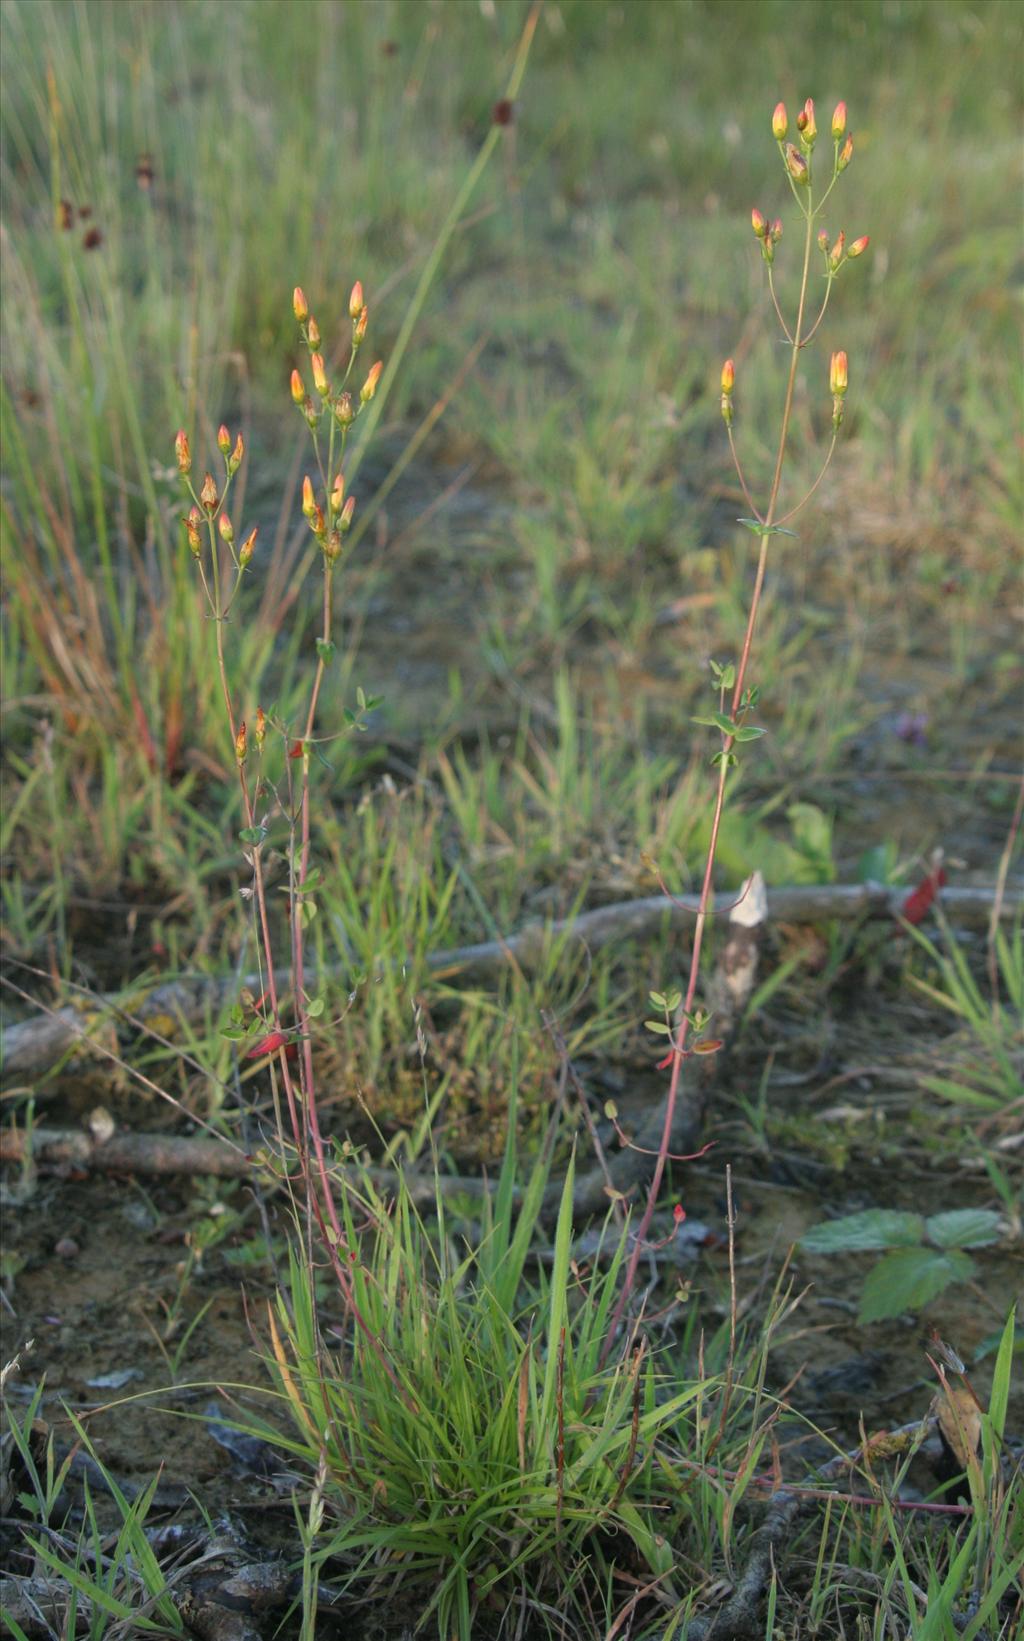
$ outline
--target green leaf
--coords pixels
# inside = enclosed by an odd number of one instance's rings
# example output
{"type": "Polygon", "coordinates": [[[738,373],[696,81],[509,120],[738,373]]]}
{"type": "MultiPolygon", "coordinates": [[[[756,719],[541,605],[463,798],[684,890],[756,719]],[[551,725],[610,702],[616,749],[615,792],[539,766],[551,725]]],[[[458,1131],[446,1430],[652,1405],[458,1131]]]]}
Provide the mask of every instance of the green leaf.
{"type": "Polygon", "coordinates": [[[265,825],[256,825],[258,826],[247,827],[241,830],[238,835],[241,841],[249,844],[258,845],[264,840],[267,834],[267,829],[265,825]]]}
{"type": "Polygon", "coordinates": [[[921,1309],[952,1283],[967,1280],[974,1272],[974,1264],[967,1255],[957,1249],[941,1252],[922,1247],[904,1247],[889,1252],[878,1262],[865,1281],[858,1320],[863,1323],[891,1318],[909,1311],[921,1309]]]}
{"type": "Polygon", "coordinates": [[[718,728],[722,733],[735,738],[736,734],[736,727],[732,719],[723,713],[717,712],[712,714],[693,717],[692,721],[698,724],[718,728]]]}
{"type": "Polygon", "coordinates": [[[747,527],[760,537],[780,534],[796,538],[797,532],[777,525],[766,525],[757,520],[745,518],[739,518],[736,522],[747,527]]]}
{"type": "Polygon", "coordinates": [[[316,638],[316,652],[320,661],[326,665],[331,662],[336,652],[336,647],[334,641],[316,638]]]}
{"type": "Polygon", "coordinates": [[[652,1032],[657,1034],[666,1036],[671,1035],[671,1027],[663,1021],[655,1020],[647,1020],[645,1023],[646,1028],[652,1032]]]}
{"type": "Polygon", "coordinates": [[[664,995],[657,991],[652,990],[649,994],[650,1001],[655,1007],[662,1008],[667,1007],[666,999],[664,995]]]}
{"type": "Polygon", "coordinates": [[[738,743],[753,741],[767,733],[766,728],[755,726],[743,726],[733,729],[733,738],[738,743]]]}
{"type": "Polygon", "coordinates": [[[310,898],[304,898],[299,903],[299,914],[302,927],[307,928],[317,916],[318,908],[316,901],[310,898]]]}
{"type": "Polygon", "coordinates": [[[895,1210],[871,1209],[824,1223],[809,1230],[800,1240],[800,1246],[807,1252],[823,1254],[911,1247],[922,1243],[924,1236],[924,1219],[918,1214],[895,1210]]]}
{"type": "Polygon", "coordinates": [[[308,1002],[306,1008],[306,1014],[311,1019],[319,1018],[323,1014],[325,1007],[325,1001],[323,997],[316,997],[308,1002]]]}
{"type": "Polygon", "coordinates": [[[999,1240],[1001,1223],[999,1214],[991,1210],[975,1209],[952,1210],[929,1216],[924,1224],[928,1242],[940,1249],[979,1247],[990,1245],[999,1240]]]}

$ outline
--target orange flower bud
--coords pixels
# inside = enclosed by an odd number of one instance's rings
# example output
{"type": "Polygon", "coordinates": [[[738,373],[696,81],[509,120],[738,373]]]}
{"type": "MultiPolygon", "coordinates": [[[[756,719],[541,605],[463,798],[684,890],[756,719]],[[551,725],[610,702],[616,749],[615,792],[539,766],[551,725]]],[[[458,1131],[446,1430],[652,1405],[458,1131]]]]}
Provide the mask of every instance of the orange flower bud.
{"type": "Polygon", "coordinates": [[[307,475],[303,478],[302,495],[302,512],[307,519],[312,519],[316,509],[316,504],[311,477],[307,475]]]}
{"type": "Polygon", "coordinates": [[[804,145],[808,150],[813,147],[817,134],[817,130],[813,99],[807,98],[804,107],[798,115],[796,123],[804,145]]]}
{"type": "Polygon", "coordinates": [[[735,381],[735,368],[734,361],[730,358],[723,364],[721,372],[721,389],[723,394],[728,395],[732,393],[735,381]]]}
{"type": "Polygon", "coordinates": [[[254,734],[254,740],[258,751],[262,748],[266,733],[266,717],[262,707],[258,707],[255,715],[254,734]]]}
{"type": "Polygon", "coordinates": [[[330,498],[330,508],[332,513],[336,514],[341,512],[345,497],[345,482],[343,474],[339,472],[336,476],[334,486],[330,498]]]}
{"type": "Polygon", "coordinates": [[[869,243],[869,236],[861,236],[851,244],[848,253],[848,258],[853,259],[863,254],[869,243]]]}
{"type": "Polygon", "coordinates": [[[753,208],[751,214],[752,227],[756,237],[759,239],[764,239],[769,231],[767,222],[765,218],[757,208],[753,208]]]}
{"type": "Polygon", "coordinates": [[[212,476],[206,472],[200,494],[200,501],[210,514],[216,509],[218,502],[218,492],[212,476]]]}
{"type": "Polygon", "coordinates": [[[231,437],[228,428],[223,423],[218,430],[217,439],[218,448],[223,456],[227,456],[231,449],[231,437]]]}
{"type": "Polygon", "coordinates": [[[842,260],[843,254],[845,247],[845,232],[841,230],[831,248],[829,255],[829,259],[830,267],[834,270],[838,268],[842,260]]]}
{"type": "Polygon", "coordinates": [[[368,310],[365,304],[354,324],[353,337],[354,345],[358,346],[365,337],[368,321],[368,310]]]}
{"type": "Polygon", "coordinates": [[[363,290],[361,282],[357,280],[352,288],[349,303],[349,315],[354,320],[358,319],[364,306],[363,290]]]}
{"type": "Polygon", "coordinates": [[[383,362],[378,360],[371,368],[360,392],[360,399],[364,404],[373,399],[383,368],[383,362]]]}
{"type": "Polygon", "coordinates": [[[848,360],[845,350],[831,354],[829,383],[831,393],[835,396],[841,397],[846,393],[848,386],[848,360]]]}
{"type": "Polygon", "coordinates": [[[840,101],[836,106],[832,116],[831,131],[833,139],[837,141],[842,137],[846,129],[847,115],[847,109],[845,101],[840,101]]]}
{"type": "Polygon", "coordinates": [[[346,390],[339,397],[334,406],[335,415],[342,427],[347,427],[355,420],[355,413],[351,396],[346,390]]]}
{"type": "Polygon", "coordinates": [[[232,453],[228,459],[227,468],[229,476],[234,476],[241,464],[244,454],[245,447],[242,435],[238,433],[232,453]]]}
{"type": "Polygon", "coordinates": [[[784,103],[780,101],[776,106],[772,118],[772,132],[778,142],[784,141],[788,131],[788,117],[784,103]]]}
{"type": "Polygon", "coordinates": [[[236,763],[240,767],[245,763],[247,754],[247,733],[244,719],[240,725],[235,740],[235,751],[236,763]]]}
{"type": "Polygon", "coordinates": [[[228,515],[222,513],[218,520],[218,528],[221,539],[230,547],[234,541],[234,533],[232,525],[228,515]]]}
{"type": "Polygon", "coordinates": [[[355,508],[355,497],[350,495],[346,501],[342,510],[339,521],[340,528],[343,533],[350,529],[355,508]]]}
{"type": "Polygon", "coordinates": [[[771,238],[774,244],[781,240],[783,234],[783,224],[780,218],[775,218],[771,225],[771,238]]]}
{"type": "Polygon", "coordinates": [[[322,508],[317,504],[314,509],[313,514],[309,521],[313,532],[319,539],[324,536],[326,529],[326,523],[322,508]]]}
{"type": "Polygon", "coordinates": [[[847,135],[845,142],[838,156],[837,168],[838,172],[842,172],[849,164],[853,154],[854,147],[852,135],[847,135]]]}
{"type": "MultiPolygon", "coordinates": [[[[239,568],[245,569],[251,561],[254,553],[256,537],[258,532],[258,527],[254,527],[240,547],[238,557],[239,568]]],[[[257,728],[260,721],[260,714],[257,714],[257,728]]]]}
{"type": "Polygon", "coordinates": [[[184,430],[179,430],[175,438],[175,450],[179,472],[184,476],[190,472],[192,463],[189,441],[184,430]]]}
{"type": "Polygon", "coordinates": [[[307,319],[309,313],[307,301],[301,286],[295,286],[293,294],[293,311],[296,319],[300,324],[307,319]]]}
{"type": "Polygon", "coordinates": [[[788,143],[785,150],[787,167],[794,180],[798,185],[805,186],[809,184],[809,170],[806,160],[796,149],[792,143],[788,143]]]}
{"type": "Polygon", "coordinates": [[[197,521],[202,517],[194,507],[184,520],[187,536],[188,545],[192,553],[197,559],[200,555],[202,544],[200,535],[197,526],[197,521]]]}
{"type": "Polygon", "coordinates": [[[310,348],[315,350],[319,348],[321,340],[321,334],[317,323],[314,316],[310,315],[307,326],[307,338],[310,348]]]}
{"type": "Polygon", "coordinates": [[[297,369],[293,369],[290,379],[290,390],[293,401],[297,406],[301,406],[305,398],[305,388],[301,377],[297,369]]]}
{"type": "Polygon", "coordinates": [[[315,388],[322,398],[328,397],[330,390],[330,385],[326,376],[323,357],[320,353],[314,352],[311,357],[311,366],[315,388]]]}

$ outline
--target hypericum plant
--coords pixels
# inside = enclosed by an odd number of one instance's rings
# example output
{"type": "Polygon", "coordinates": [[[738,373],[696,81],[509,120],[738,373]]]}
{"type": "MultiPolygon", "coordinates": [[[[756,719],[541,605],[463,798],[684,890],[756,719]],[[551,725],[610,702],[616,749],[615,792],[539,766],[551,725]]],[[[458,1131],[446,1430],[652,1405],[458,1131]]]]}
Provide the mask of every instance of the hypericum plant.
{"type": "Polygon", "coordinates": [[[865,253],[869,239],[863,235],[849,243],[842,229],[834,237],[820,221],[825,206],[852,157],[855,145],[847,129],[847,107],[841,100],[834,109],[823,168],[815,151],[819,136],[813,100],[808,98],[796,118],[797,142],[788,141],[789,119],[784,103],[777,103],[770,123],[782,166],[802,221],[803,249],[795,317],[788,323],[775,285],[774,264],[784,229],[780,218],[769,221],[756,207],[752,212],[752,225],[766,269],[769,292],[790,355],[774,467],[763,506],[758,507],[738,455],[733,431],[736,370],[733,358],[724,363],[720,374],[721,411],[741,488],[752,516],[738,520],[759,538],[760,548],[745,633],[738,662],[712,663],[712,685],[719,698],[717,710],[694,721],[717,728],[722,742],[712,761],[718,772],[712,823],[696,921],[688,981],[663,1065],[671,1070],[661,1142],[642,1218],[609,1334],[609,1346],[629,1298],[666,1167],[683,1064],[694,1052],[707,1051],[706,1042],[688,1046],[688,1034],[709,1024],[706,1012],[695,1007],[703,939],[710,907],[714,869],[729,772],[738,762],[736,747],[758,739],[766,730],[750,720],[760,698],[759,686],[747,683],[752,647],[772,536],[795,533],[785,528],[816,492],[831,462],[843,420],[849,377],[847,352],[832,352],[828,372],[828,391],[831,398],[831,435],[821,470],[802,498],[781,512],[780,499],[797,375],[802,354],[820,330],[836,280],[845,266],[865,253]],[[811,270],[816,246],[824,288],[816,314],[809,320],[811,270]]]}
{"type": "MultiPolygon", "coordinates": [[[[315,913],[319,869],[312,862],[310,773],[313,756],[318,756],[317,712],[326,671],[334,659],[335,578],[356,502],[346,491],[345,460],[351,429],[374,398],[384,365],[378,359],[355,394],[348,388],[367,332],[368,309],[358,280],[350,294],[351,339],[343,375],[333,382],[323,354],[320,328],[300,286],[295,288],[292,308],[308,353],[314,392],[309,393],[298,369],[291,373],[291,396],[310,432],[317,477],[304,477],[301,508],[319,552],[322,581],[322,621],[306,709],[297,725],[267,713],[259,703],[240,703],[232,693],[225,656],[225,631],[255,551],[257,530],[237,531],[227,507],[231,488],[244,457],[244,440],[221,425],[216,442],[225,468],[220,484],[208,470],[196,488],[189,437],[179,430],[175,443],[178,467],[193,502],[184,524],[215,634],[218,671],[239,784],[244,822],[240,835],[254,879],[246,892],[253,905],[264,986],[261,997],[246,1011],[240,1004],[231,1033],[253,1053],[270,1057],[276,1101],[279,1074],[285,1110],[277,1106],[279,1139],[294,1151],[305,1211],[331,1264],[346,1303],[353,1305],[349,1250],[334,1191],[331,1160],[320,1128],[312,1049],[314,1023],[324,1013],[325,998],[307,981],[305,931],[315,913]],[[285,820],[291,1009],[286,1012],[270,915],[264,849],[272,821],[285,820]],[[279,752],[276,767],[270,764],[275,741],[279,752]]],[[[348,727],[357,728],[374,703],[358,692],[358,713],[345,712],[348,727]]]]}

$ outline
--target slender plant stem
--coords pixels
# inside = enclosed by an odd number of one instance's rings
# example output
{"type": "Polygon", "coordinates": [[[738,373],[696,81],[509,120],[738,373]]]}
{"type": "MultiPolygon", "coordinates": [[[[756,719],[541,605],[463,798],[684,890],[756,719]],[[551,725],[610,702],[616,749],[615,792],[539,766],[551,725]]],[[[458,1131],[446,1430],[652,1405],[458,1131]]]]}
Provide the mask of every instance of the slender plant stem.
{"type": "MultiPolygon", "coordinates": [[[[726,790],[730,754],[735,737],[724,734],[709,844],[695,925],[689,975],[680,1023],[671,1049],[672,1063],[661,1142],[642,1218],[636,1233],[622,1285],[602,1349],[602,1362],[606,1359],[619,1328],[632,1291],[667,1164],[682,1068],[686,1056],[685,1041],[698,983],[703,937],[711,906],[713,873],[726,790]]],[[[806,222],[805,245],[797,315],[792,334],[791,357],[784,401],[776,461],[768,502],[764,515],[757,569],[732,699],[733,720],[740,708],[767,565],[768,544],[778,502],[790,424],[806,302],[813,231],[814,213],[810,199],[802,207],[806,222]]]]}

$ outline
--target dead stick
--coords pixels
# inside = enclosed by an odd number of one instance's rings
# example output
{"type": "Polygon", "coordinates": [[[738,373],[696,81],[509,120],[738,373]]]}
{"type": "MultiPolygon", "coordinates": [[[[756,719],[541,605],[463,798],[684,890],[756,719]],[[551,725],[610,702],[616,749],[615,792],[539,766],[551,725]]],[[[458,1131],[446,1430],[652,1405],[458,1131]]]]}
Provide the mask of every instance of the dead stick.
{"type": "MultiPolygon", "coordinates": [[[[36,1127],[30,1131],[11,1127],[0,1130],[0,1162],[22,1163],[30,1159],[33,1165],[96,1172],[171,1175],[201,1174],[225,1178],[247,1177],[255,1172],[272,1173],[263,1159],[252,1157],[215,1140],[202,1137],[139,1133],[126,1130],[101,1141],[83,1130],[36,1127]]],[[[404,1175],[404,1184],[416,1206],[429,1205],[436,1200],[438,1182],[444,1195],[483,1196],[489,1187],[485,1179],[443,1176],[436,1182],[433,1176],[404,1175]]],[[[394,1171],[370,1167],[361,1175],[357,1170],[342,1170],[349,1184],[358,1189],[362,1177],[368,1178],[379,1191],[396,1190],[399,1176],[394,1171]]]]}
{"type": "MultiPolygon", "coordinates": [[[[259,993],[264,985],[256,974],[242,977],[192,976],[166,982],[147,990],[88,997],[80,1008],[69,1006],[8,1026],[2,1033],[0,1080],[6,1086],[23,1084],[46,1073],[77,1048],[87,1048],[89,1035],[109,1026],[110,1017],[131,1012],[142,1026],[161,1018],[173,1026],[179,1019],[194,1020],[236,1001],[243,986],[259,993]]],[[[680,896],[670,900],[660,895],[599,907],[570,920],[529,924],[506,940],[490,941],[430,954],[426,963],[431,972],[479,978],[499,971],[511,963],[532,968],[554,940],[570,934],[591,952],[610,943],[653,938],[662,930],[689,930],[697,907],[696,896],[680,896]]],[[[774,922],[812,924],[826,920],[893,919],[906,893],[868,884],[785,887],[767,891],[767,917],[774,922]]],[[[950,922],[985,922],[997,907],[1004,922],[1019,915],[1024,887],[1016,884],[998,900],[994,889],[947,886],[941,895],[950,922]]],[[[726,908],[735,905],[735,894],[723,898],[726,908]]],[[[289,975],[282,974],[282,990],[288,989],[289,975]]]]}

